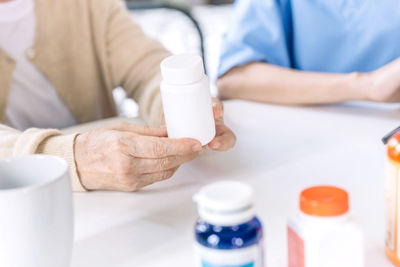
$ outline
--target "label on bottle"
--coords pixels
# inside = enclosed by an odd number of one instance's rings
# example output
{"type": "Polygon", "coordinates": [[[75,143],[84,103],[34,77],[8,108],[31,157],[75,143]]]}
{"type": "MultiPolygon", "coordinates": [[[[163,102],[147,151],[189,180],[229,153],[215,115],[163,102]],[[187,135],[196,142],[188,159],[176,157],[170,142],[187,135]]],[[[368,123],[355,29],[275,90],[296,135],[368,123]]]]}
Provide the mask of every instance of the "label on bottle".
{"type": "Polygon", "coordinates": [[[300,236],[292,227],[288,226],[287,228],[288,242],[288,267],[304,267],[305,265],[305,250],[304,241],[300,236]]]}
{"type": "Polygon", "coordinates": [[[197,266],[200,267],[264,267],[263,262],[263,247],[260,245],[256,245],[245,248],[237,249],[226,250],[218,249],[212,249],[196,244],[197,266]]]}
{"type": "Polygon", "coordinates": [[[389,160],[386,165],[386,170],[385,168],[386,173],[385,188],[385,198],[386,196],[385,203],[385,210],[386,226],[386,230],[385,239],[386,247],[395,253],[395,245],[397,242],[396,231],[397,217],[396,219],[397,200],[398,202],[397,195],[398,180],[399,170],[398,172],[399,164],[389,160]]]}

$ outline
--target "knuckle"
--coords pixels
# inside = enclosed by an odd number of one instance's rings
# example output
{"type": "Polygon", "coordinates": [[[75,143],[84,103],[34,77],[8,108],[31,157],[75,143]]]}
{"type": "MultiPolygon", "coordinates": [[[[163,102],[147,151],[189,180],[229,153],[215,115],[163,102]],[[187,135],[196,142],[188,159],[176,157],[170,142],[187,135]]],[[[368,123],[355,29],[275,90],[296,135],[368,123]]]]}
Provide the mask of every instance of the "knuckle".
{"type": "Polygon", "coordinates": [[[125,145],[121,140],[121,139],[120,135],[116,134],[113,134],[111,138],[110,137],[111,144],[109,145],[113,146],[111,148],[115,151],[120,152],[125,150],[125,145]]]}
{"type": "Polygon", "coordinates": [[[119,153],[124,153],[126,149],[125,150],[125,146],[119,139],[115,144],[115,145],[114,149],[119,153]]]}
{"type": "Polygon", "coordinates": [[[138,183],[133,183],[126,185],[124,191],[127,192],[135,192],[139,190],[140,188],[138,183]]]}
{"type": "Polygon", "coordinates": [[[135,192],[139,190],[140,189],[139,184],[140,183],[135,183],[137,182],[133,183],[132,183],[129,185],[128,186],[126,191],[129,192],[135,192]]]}
{"type": "Polygon", "coordinates": [[[166,179],[170,178],[169,173],[167,172],[164,172],[160,173],[160,174],[157,180],[162,181],[162,180],[166,180],[166,179]]]}
{"type": "Polygon", "coordinates": [[[140,190],[138,181],[131,176],[129,175],[122,175],[121,174],[119,183],[120,185],[120,189],[125,192],[133,192],[138,190],[139,188],[140,190]]]}
{"type": "Polygon", "coordinates": [[[176,170],[170,170],[168,171],[162,172],[160,176],[161,176],[160,179],[160,180],[164,180],[168,179],[172,177],[175,171],[176,170]]]}
{"type": "Polygon", "coordinates": [[[128,140],[130,140],[129,144],[128,149],[132,155],[135,155],[138,151],[140,148],[140,144],[139,146],[140,141],[140,137],[135,135],[133,136],[128,140]]]}
{"type": "Polygon", "coordinates": [[[160,158],[159,165],[160,169],[163,170],[168,169],[168,168],[170,164],[170,159],[168,158],[162,158],[161,160],[160,158]]]}

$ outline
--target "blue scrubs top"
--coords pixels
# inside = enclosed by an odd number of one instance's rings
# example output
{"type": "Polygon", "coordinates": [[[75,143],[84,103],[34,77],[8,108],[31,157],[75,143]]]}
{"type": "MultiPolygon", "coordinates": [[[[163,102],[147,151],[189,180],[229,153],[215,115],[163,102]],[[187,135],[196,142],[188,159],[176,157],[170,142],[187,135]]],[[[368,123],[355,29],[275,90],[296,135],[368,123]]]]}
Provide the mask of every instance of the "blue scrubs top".
{"type": "Polygon", "coordinates": [[[267,62],[275,65],[307,71],[336,72],[341,73],[354,72],[366,72],[374,70],[386,64],[400,56],[400,0],[250,0],[237,0],[234,5],[233,16],[223,42],[218,75],[222,75],[233,67],[256,61],[261,62],[267,62]]]}

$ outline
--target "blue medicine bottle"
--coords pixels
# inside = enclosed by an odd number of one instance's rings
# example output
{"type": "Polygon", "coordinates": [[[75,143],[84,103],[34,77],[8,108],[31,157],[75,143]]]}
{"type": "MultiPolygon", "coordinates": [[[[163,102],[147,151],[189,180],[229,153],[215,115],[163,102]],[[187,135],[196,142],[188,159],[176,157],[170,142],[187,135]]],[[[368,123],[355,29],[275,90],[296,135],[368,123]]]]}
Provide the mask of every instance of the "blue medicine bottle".
{"type": "Polygon", "coordinates": [[[195,226],[195,236],[196,262],[198,267],[264,267],[263,250],[263,232],[261,223],[255,214],[253,189],[247,184],[235,181],[221,181],[205,186],[194,196],[194,200],[198,205],[199,218],[195,226]]]}

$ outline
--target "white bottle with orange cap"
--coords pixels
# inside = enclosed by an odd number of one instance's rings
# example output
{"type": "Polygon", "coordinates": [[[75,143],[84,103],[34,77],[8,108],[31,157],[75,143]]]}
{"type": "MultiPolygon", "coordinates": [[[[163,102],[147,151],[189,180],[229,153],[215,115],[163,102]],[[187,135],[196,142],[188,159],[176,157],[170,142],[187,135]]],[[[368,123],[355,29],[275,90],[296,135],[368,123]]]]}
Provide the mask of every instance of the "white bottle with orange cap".
{"type": "Polygon", "coordinates": [[[395,266],[400,266],[400,204],[399,206],[400,196],[400,132],[396,128],[397,132],[395,134],[391,133],[388,135],[392,137],[388,140],[387,147],[386,179],[386,209],[385,211],[386,219],[385,250],[388,257],[395,266]]]}
{"type": "Polygon", "coordinates": [[[358,226],[349,214],[349,198],[346,191],[337,187],[327,186],[315,186],[307,189],[301,192],[300,199],[300,212],[293,220],[289,220],[288,225],[288,267],[364,267],[364,258],[363,237],[361,231],[358,226]]]}

